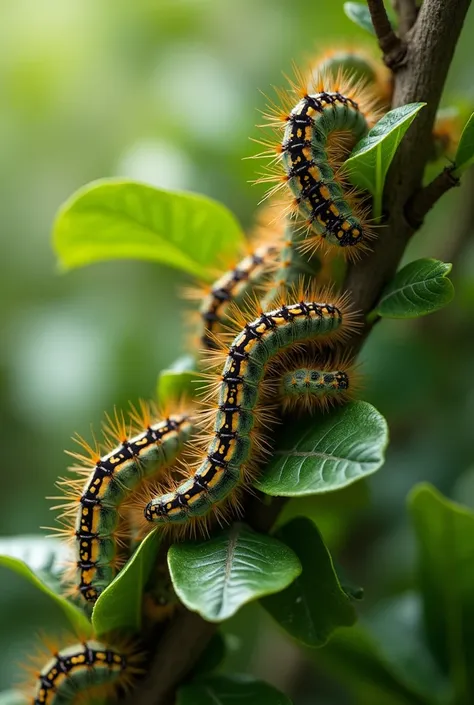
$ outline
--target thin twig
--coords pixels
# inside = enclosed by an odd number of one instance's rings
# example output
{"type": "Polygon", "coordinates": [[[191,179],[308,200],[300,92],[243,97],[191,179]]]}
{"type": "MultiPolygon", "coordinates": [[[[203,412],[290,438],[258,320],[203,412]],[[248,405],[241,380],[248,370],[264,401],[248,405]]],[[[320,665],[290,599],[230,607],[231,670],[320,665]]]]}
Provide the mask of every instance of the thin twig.
{"type": "Polygon", "coordinates": [[[421,226],[426,215],[440,198],[449,190],[454,187],[459,185],[460,179],[454,175],[455,165],[445,168],[438,176],[425,187],[417,191],[409,201],[406,208],[405,213],[407,220],[414,229],[418,229],[421,226]]]}
{"type": "Polygon", "coordinates": [[[418,11],[416,0],[393,0],[393,6],[399,18],[399,36],[403,39],[416,22],[418,11]]]}
{"type": "Polygon", "coordinates": [[[394,71],[398,70],[404,63],[406,55],[406,45],[395,33],[392,27],[384,5],[383,0],[367,0],[368,5],[372,21],[377,37],[379,45],[383,53],[385,64],[394,71]]]}

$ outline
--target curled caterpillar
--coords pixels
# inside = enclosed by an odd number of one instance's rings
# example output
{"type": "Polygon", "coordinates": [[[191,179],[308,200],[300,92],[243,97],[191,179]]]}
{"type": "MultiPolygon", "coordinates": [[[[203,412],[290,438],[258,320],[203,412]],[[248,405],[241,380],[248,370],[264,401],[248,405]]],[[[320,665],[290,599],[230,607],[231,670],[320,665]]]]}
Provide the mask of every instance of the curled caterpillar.
{"type": "MultiPolygon", "coordinates": [[[[315,92],[309,93],[306,87],[293,89],[301,96],[295,106],[293,99],[291,109],[282,116],[278,113],[270,117],[269,125],[283,127],[284,133],[281,142],[275,147],[285,175],[276,177],[277,188],[286,183],[294,198],[293,207],[305,221],[309,232],[314,234],[305,244],[310,250],[323,244],[339,248],[348,258],[356,259],[361,250],[367,249],[367,242],[374,236],[367,222],[365,210],[360,203],[360,195],[348,189],[340,170],[342,149],[337,159],[331,146],[331,138],[337,142],[349,137],[353,144],[363,137],[376,120],[376,98],[371,91],[357,83],[352,83],[341,76],[337,80],[321,78],[315,92]]],[[[271,175],[260,181],[275,181],[275,176],[271,175]]]]}
{"type": "Polygon", "coordinates": [[[204,457],[197,467],[193,475],[170,491],[154,498],[147,504],[144,514],[147,521],[157,523],[185,523],[205,515],[218,504],[226,500],[252,470],[261,445],[259,417],[265,410],[262,400],[262,385],[267,364],[286,348],[296,346],[304,341],[317,340],[331,344],[345,339],[348,333],[356,324],[345,298],[329,304],[301,298],[298,303],[284,304],[277,309],[261,314],[254,320],[243,325],[241,331],[224,352],[224,364],[215,391],[211,393],[216,407],[211,411],[212,429],[204,457]]]}
{"type": "Polygon", "coordinates": [[[142,403],[141,413],[132,412],[131,419],[141,430],[134,435],[132,429],[127,429],[123,417],[116,415],[114,423],[110,420],[106,441],[110,450],[101,457],[99,447],[92,448],[84,440],[78,439],[86,454],[71,454],[85,465],[71,469],[81,476],[87,476],[85,484],[83,480],[59,479],[58,485],[68,500],[66,504],[54,507],[65,510],[60,517],[65,525],[59,532],[75,541],[77,561],[69,578],[77,592],[89,603],[93,603],[114,577],[120,564],[118,547],[121,541],[119,524],[121,507],[139,487],[142,482],[170,464],[182,449],[191,434],[192,426],[189,416],[181,413],[170,415],[165,420],[153,421],[150,408],[142,403]],[[111,438],[120,443],[114,448],[111,438]]]}
{"type": "Polygon", "coordinates": [[[143,670],[140,665],[143,660],[143,654],[139,653],[128,644],[122,646],[110,645],[94,639],[90,639],[69,646],[60,650],[53,649],[50,659],[45,664],[40,666],[32,699],[32,705],[68,705],[81,699],[88,703],[87,695],[100,695],[104,697],[127,691],[143,670]]]}

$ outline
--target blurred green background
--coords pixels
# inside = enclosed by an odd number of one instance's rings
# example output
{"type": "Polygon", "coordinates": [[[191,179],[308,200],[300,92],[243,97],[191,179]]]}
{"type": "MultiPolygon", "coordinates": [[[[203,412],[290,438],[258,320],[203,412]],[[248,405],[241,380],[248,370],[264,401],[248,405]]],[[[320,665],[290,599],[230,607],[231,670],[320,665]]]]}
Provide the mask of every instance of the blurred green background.
{"type": "MultiPolygon", "coordinates": [[[[251,185],[259,163],[241,159],[258,151],[248,138],[259,134],[255,127],[271,85],[284,85],[283,71],[290,74],[292,59],[301,64],[332,40],[348,44],[370,39],[342,14],[343,1],[299,0],[102,0],[2,0],[0,30],[0,187],[2,211],[0,385],[2,469],[0,535],[33,534],[53,522],[45,495],[54,494],[53,483],[68,465],[63,449],[72,447],[70,437],[75,430],[88,437],[91,422],[97,430],[105,410],[154,394],[157,372],[184,351],[183,304],[177,295],[185,276],[152,264],[129,262],[99,264],[64,275],[59,274],[49,240],[57,207],[77,188],[96,177],[122,175],[164,187],[201,191],[227,204],[247,228],[264,189],[251,185]]],[[[413,584],[413,538],[405,510],[405,495],[415,482],[427,478],[449,495],[474,504],[474,483],[468,470],[473,463],[474,373],[472,312],[474,299],[474,238],[473,187],[469,179],[436,207],[406,257],[431,256],[454,261],[455,303],[440,313],[415,322],[384,322],[376,328],[363,354],[364,396],[388,417],[392,439],[386,465],[369,484],[345,493],[342,509],[314,506],[323,533],[354,581],[364,586],[367,595],[361,610],[413,584]]],[[[247,607],[227,625],[233,667],[260,675],[293,695],[296,704],[313,703],[316,691],[319,705],[352,702],[342,683],[333,684],[289,643],[257,606],[247,607]]],[[[39,629],[54,633],[63,624],[46,599],[0,568],[0,689],[12,685],[39,629]]],[[[444,104],[474,102],[472,50],[474,15],[471,11],[452,67],[444,104]]]]}

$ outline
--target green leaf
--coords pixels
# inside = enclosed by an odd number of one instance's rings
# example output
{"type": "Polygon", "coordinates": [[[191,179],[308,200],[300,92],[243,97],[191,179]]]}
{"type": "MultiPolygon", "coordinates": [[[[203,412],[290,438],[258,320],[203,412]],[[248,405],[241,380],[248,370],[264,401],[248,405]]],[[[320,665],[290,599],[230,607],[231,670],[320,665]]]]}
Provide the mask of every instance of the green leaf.
{"type": "Polygon", "coordinates": [[[197,680],[191,684],[180,687],[177,694],[176,705],[291,705],[289,698],[268,684],[250,677],[233,675],[213,675],[197,680]]]}
{"type": "Polygon", "coordinates": [[[130,560],[101,594],[94,606],[92,617],[92,621],[96,635],[99,636],[115,630],[124,630],[139,631],[141,627],[142,595],[146,584],[156,560],[161,540],[162,533],[155,528],[141,543],[130,560]]]}
{"type": "Polygon", "coordinates": [[[244,241],[242,230],[232,213],[223,205],[204,196],[192,193],[175,193],[127,180],[109,179],[92,182],[73,194],[61,208],[54,224],[54,247],[62,266],[68,270],[95,262],[116,259],[132,259],[150,260],[171,266],[208,281],[213,279],[212,269],[237,256],[244,241]]]}
{"type": "Polygon", "coordinates": [[[254,484],[258,489],[267,494],[277,496],[300,496],[335,491],[373,473],[381,467],[384,461],[384,452],[388,442],[388,428],[385,420],[377,410],[366,402],[356,401],[334,410],[330,413],[303,422],[299,420],[289,423],[280,438],[272,458],[254,484]]]}
{"type": "Polygon", "coordinates": [[[88,637],[92,631],[91,624],[83,612],[64,597],[58,594],[51,586],[51,574],[57,575],[64,566],[64,562],[69,556],[69,552],[62,542],[52,538],[32,536],[22,536],[8,539],[3,539],[0,543],[0,566],[12,571],[50,598],[63,612],[75,632],[88,637]]]}
{"type": "Polygon", "coordinates": [[[372,21],[368,5],[357,2],[345,2],[343,7],[346,16],[363,29],[375,36],[375,32],[372,21]]]}
{"type": "Polygon", "coordinates": [[[285,545],[270,536],[258,534],[244,524],[238,523],[207,541],[181,543],[172,545],[168,554],[168,562],[173,585],[178,596],[188,609],[198,612],[208,621],[217,622],[227,619],[237,612],[240,607],[250,601],[286,588],[301,572],[301,565],[295,553],[285,545]]]}
{"type": "Polygon", "coordinates": [[[192,674],[197,676],[212,672],[218,668],[226,656],[226,643],[225,639],[221,633],[218,631],[213,634],[206,648],[199,658],[192,670],[192,674]]]}
{"type": "Polygon", "coordinates": [[[397,149],[407,130],[425,103],[412,103],[392,110],[382,117],[363,139],[357,144],[348,160],[344,163],[344,168],[350,180],[354,185],[371,193],[374,198],[374,217],[380,217],[384,184],[388,170],[397,149]]]}
{"type": "Polygon", "coordinates": [[[464,127],[457,150],[454,161],[456,166],[455,174],[458,176],[474,163],[474,113],[472,113],[464,127]]]}
{"type": "Polygon", "coordinates": [[[447,276],[451,270],[452,265],[435,259],[423,258],[410,263],[398,271],[391,283],[386,287],[374,312],[380,316],[391,318],[414,318],[429,314],[447,305],[452,299],[454,295],[454,286],[447,276]]]}
{"type": "Polygon", "coordinates": [[[261,599],[261,604],[290,635],[307,646],[320,647],[326,643],[335,629],[344,626],[351,626],[356,620],[356,613],[348,596],[341,587],[329,553],[318,530],[309,519],[300,518],[292,521],[277,532],[276,536],[294,550],[301,563],[303,570],[290,586],[281,592],[261,599]]]}
{"type": "Polygon", "coordinates": [[[199,374],[196,370],[196,360],[191,356],[184,356],[175,361],[169,368],[160,372],[157,385],[157,395],[160,405],[165,406],[168,402],[179,400],[183,398],[195,398],[199,384],[199,374]]]}
{"type": "Polygon", "coordinates": [[[426,483],[414,488],[409,497],[409,506],[415,528],[418,546],[420,585],[424,603],[425,628],[431,649],[446,673],[450,673],[456,695],[456,703],[471,703],[474,699],[474,672],[472,666],[474,662],[474,513],[461,505],[456,504],[446,499],[434,488],[426,483]]]}

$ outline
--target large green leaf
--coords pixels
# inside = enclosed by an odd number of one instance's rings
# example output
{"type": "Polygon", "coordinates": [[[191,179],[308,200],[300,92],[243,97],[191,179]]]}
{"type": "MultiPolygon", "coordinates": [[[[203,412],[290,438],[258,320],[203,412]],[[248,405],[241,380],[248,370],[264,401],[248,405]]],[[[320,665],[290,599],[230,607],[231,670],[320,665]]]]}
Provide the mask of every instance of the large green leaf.
{"type": "Polygon", "coordinates": [[[196,370],[196,360],[191,356],[184,356],[175,361],[170,367],[160,372],[157,384],[157,394],[158,400],[161,406],[166,406],[170,401],[174,401],[186,398],[194,398],[199,387],[202,382],[199,382],[199,374],[196,370]]]}
{"type": "Polygon", "coordinates": [[[139,631],[141,627],[141,619],[142,597],[145,586],[156,560],[160,544],[162,533],[155,528],[141,543],[130,560],[101,594],[96,602],[92,615],[92,621],[95,633],[99,636],[115,630],[124,630],[139,631]]]}
{"type": "Polygon", "coordinates": [[[452,299],[454,295],[454,286],[447,276],[451,270],[452,265],[434,259],[424,258],[412,262],[401,269],[384,291],[374,313],[380,316],[391,318],[413,318],[429,314],[447,305],[452,299]]]}
{"type": "Polygon", "coordinates": [[[409,506],[414,524],[418,543],[420,585],[424,602],[425,629],[433,652],[446,673],[451,673],[457,703],[472,703],[474,699],[474,513],[461,505],[456,504],[446,499],[434,488],[426,483],[414,488],[409,499],[409,506]]]}
{"type": "Polygon", "coordinates": [[[319,647],[325,644],[335,629],[344,626],[350,626],[356,621],[356,614],[350,599],[341,587],[333,565],[331,557],[315,525],[307,519],[299,518],[292,521],[281,528],[275,536],[292,548],[300,560],[303,569],[301,574],[285,590],[262,599],[261,603],[284,629],[297,640],[311,647],[319,647]]]}
{"type": "Polygon", "coordinates": [[[255,486],[264,493],[276,496],[298,496],[321,493],[337,490],[373,473],[380,468],[384,461],[384,452],[388,442],[388,428],[385,420],[377,410],[366,402],[358,401],[337,409],[328,414],[302,422],[298,420],[288,424],[280,438],[272,458],[256,481],[255,486]]]}
{"type": "Polygon", "coordinates": [[[407,130],[425,103],[412,103],[392,110],[382,117],[363,139],[356,146],[344,166],[350,180],[354,185],[371,193],[374,198],[374,217],[380,217],[384,184],[388,170],[397,149],[407,130]]]}
{"type": "Polygon", "coordinates": [[[356,24],[373,35],[375,35],[375,31],[373,25],[369,9],[367,5],[359,2],[344,2],[344,11],[348,18],[352,20],[356,24]]]}
{"type": "Polygon", "coordinates": [[[176,705],[291,705],[289,698],[268,684],[247,676],[225,675],[213,675],[197,680],[191,684],[180,687],[177,694],[176,705]]]}
{"type": "Polygon", "coordinates": [[[168,554],[168,562],[174,588],[181,601],[191,610],[199,612],[207,621],[218,622],[229,618],[243,605],[262,596],[280,591],[287,587],[301,572],[301,564],[293,551],[275,538],[257,533],[244,524],[237,523],[207,541],[181,543],[172,545],[168,554]]]}
{"type": "Polygon", "coordinates": [[[108,179],[92,182],[78,191],[61,207],[54,224],[54,242],[55,250],[63,267],[70,269],[95,262],[120,258],[150,260],[177,268],[209,281],[213,279],[212,269],[238,254],[244,241],[242,230],[232,213],[223,205],[204,196],[192,193],[175,193],[127,180],[108,179]]]}
{"type": "Polygon", "coordinates": [[[51,587],[52,584],[57,588],[56,580],[53,584],[51,580],[52,575],[57,576],[64,567],[64,562],[70,558],[69,552],[64,544],[57,539],[38,536],[21,536],[4,539],[0,542],[0,566],[12,571],[49,597],[63,612],[75,632],[80,635],[87,636],[91,634],[92,628],[90,622],[82,611],[51,587]]]}
{"type": "Polygon", "coordinates": [[[463,130],[454,160],[456,167],[456,174],[459,175],[472,165],[474,162],[474,113],[472,113],[463,130]]]}

